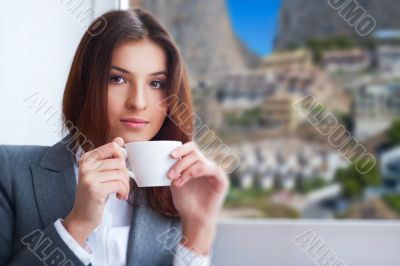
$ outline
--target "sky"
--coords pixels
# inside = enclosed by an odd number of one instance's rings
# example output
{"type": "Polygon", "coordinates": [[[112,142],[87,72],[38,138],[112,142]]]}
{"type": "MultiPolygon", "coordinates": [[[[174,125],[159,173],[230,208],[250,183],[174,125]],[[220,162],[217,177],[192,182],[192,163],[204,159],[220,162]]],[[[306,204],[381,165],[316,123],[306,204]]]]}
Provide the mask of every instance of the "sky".
{"type": "Polygon", "coordinates": [[[233,28],[236,34],[245,44],[251,51],[261,56],[269,55],[273,50],[273,42],[276,32],[278,21],[279,9],[281,0],[251,0],[247,1],[239,0],[226,0],[228,10],[233,28]]]}

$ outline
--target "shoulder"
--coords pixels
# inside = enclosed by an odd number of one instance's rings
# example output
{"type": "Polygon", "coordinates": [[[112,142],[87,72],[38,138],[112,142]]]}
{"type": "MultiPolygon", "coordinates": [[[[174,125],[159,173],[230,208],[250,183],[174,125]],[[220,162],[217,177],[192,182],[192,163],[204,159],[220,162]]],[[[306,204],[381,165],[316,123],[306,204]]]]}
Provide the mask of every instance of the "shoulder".
{"type": "Polygon", "coordinates": [[[46,151],[49,147],[45,146],[25,145],[0,145],[0,188],[8,192],[10,192],[15,182],[15,179],[19,179],[21,177],[25,177],[30,175],[30,166],[38,165],[41,159],[46,151]]]}
{"type": "Polygon", "coordinates": [[[0,167],[4,167],[4,163],[7,161],[9,162],[11,167],[16,166],[29,164],[30,165],[38,163],[43,156],[45,152],[49,147],[48,146],[30,145],[0,145],[0,167]]]}

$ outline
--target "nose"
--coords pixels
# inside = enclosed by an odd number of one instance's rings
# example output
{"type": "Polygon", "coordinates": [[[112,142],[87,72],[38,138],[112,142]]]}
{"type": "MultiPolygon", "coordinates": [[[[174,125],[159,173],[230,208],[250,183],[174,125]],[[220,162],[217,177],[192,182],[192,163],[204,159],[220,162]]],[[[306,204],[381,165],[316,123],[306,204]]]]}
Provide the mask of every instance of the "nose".
{"type": "Polygon", "coordinates": [[[146,95],[145,94],[144,85],[138,84],[136,84],[130,91],[129,97],[126,103],[128,109],[145,110],[147,107],[146,95]]]}

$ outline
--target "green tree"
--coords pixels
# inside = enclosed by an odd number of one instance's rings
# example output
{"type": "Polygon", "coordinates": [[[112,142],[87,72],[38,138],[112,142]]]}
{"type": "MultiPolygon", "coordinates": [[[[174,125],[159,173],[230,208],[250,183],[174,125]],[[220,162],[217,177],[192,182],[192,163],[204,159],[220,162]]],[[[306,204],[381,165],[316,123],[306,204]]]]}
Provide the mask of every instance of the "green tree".
{"type": "Polygon", "coordinates": [[[314,190],[316,190],[328,185],[328,183],[324,178],[320,177],[316,177],[308,180],[305,180],[297,179],[295,190],[300,193],[306,194],[314,190]]]}
{"type": "Polygon", "coordinates": [[[314,39],[312,38],[306,41],[306,47],[307,47],[311,50],[313,57],[313,61],[316,63],[320,63],[322,59],[322,55],[324,51],[333,50],[346,50],[355,48],[357,46],[354,40],[346,36],[334,36],[334,37],[319,39],[314,39]]]}
{"type": "Polygon", "coordinates": [[[349,114],[337,111],[333,113],[335,114],[334,115],[345,128],[350,132],[354,131],[353,130],[353,121],[351,115],[349,114]]]}
{"type": "Polygon", "coordinates": [[[343,50],[347,49],[351,49],[355,47],[356,47],[356,45],[353,39],[350,38],[345,36],[339,36],[327,41],[331,42],[333,47],[337,49],[343,49],[343,50]]]}
{"type": "Polygon", "coordinates": [[[391,125],[389,129],[387,134],[388,134],[389,141],[394,145],[396,145],[400,144],[400,119],[396,119],[391,125]]]}
{"type": "Polygon", "coordinates": [[[387,194],[382,197],[389,206],[390,207],[398,213],[400,214],[400,195],[396,194],[387,194]]]}
{"type": "Polygon", "coordinates": [[[323,48],[322,47],[321,42],[318,42],[320,41],[313,39],[311,39],[306,42],[306,46],[310,49],[312,54],[313,60],[316,63],[320,63],[322,59],[322,52],[323,48]]]}
{"type": "Polygon", "coordinates": [[[356,168],[357,163],[356,162],[347,168],[338,169],[335,175],[335,179],[342,185],[343,192],[343,196],[349,199],[353,199],[361,196],[365,188],[369,186],[379,186],[381,183],[381,178],[379,173],[379,169],[376,164],[368,173],[364,174],[360,173],[356,168]]]}
{"type": "Polygon", "coordinates": [[[366,37],[368,38],[363,39],[361,43],[361,45],[369,50],[373,50],[376,49],[377,44],[376,39],[375,39],[371,37],[366,37]]]}

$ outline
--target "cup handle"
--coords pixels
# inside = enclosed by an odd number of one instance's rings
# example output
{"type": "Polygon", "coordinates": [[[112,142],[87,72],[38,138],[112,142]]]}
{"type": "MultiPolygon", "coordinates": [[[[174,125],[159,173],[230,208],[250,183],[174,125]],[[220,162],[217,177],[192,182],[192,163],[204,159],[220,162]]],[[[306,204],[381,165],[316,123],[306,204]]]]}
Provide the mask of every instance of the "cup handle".
{"type": "MultiPolygon", "coordinates": [[[[136,178],[134,174],[129,168],[127,161],[127,160],[126,161],[126,166],[128,170],[128,176],[136,181],[136,178]]],[[[127,159],[127,155],[128,155],[127,151],[125,147],[121,147],[121,148],[125,155],[125,158],[127,159]]]]}

